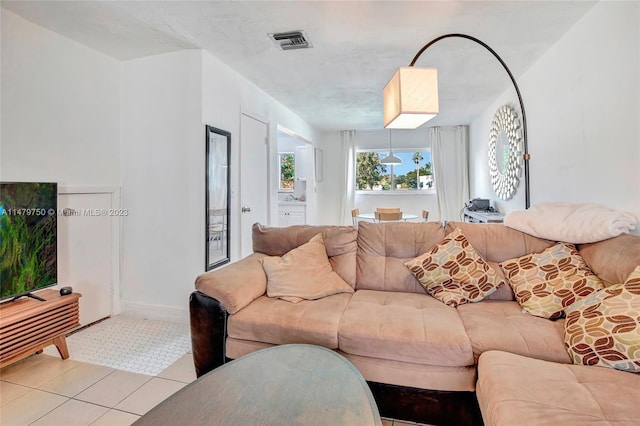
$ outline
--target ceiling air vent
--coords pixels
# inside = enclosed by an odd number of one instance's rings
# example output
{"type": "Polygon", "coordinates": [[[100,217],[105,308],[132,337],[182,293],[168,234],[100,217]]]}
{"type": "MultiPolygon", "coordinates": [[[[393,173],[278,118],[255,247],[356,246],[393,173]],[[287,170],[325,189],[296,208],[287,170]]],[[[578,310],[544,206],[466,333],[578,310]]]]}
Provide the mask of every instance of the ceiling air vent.
{"type": "Polygon", "coordinates": [[[272,33],[268,34],[271,39],[279,46],[281,50],[286,50],[303,49],[312,47],[311,43],[309,42],[304,33],[304,31],[291,31],[287,32],[277,33],[272,33]]]}

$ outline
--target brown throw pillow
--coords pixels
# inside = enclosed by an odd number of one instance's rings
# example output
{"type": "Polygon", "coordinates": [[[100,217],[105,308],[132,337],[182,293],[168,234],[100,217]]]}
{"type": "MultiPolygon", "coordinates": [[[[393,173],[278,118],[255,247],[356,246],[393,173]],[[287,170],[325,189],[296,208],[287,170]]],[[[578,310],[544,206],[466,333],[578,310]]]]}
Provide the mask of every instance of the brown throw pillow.
{"type": "Polygon", "coordinates": [[[282,256],[274,256],[261,259],[263,267],[268,279],[267,284],[267,295],[289,301],[293,303],[297,303],[305,299],[312,300],[339,293],[353,293],[353,288],[346,283],[331,267],[326,251],[322,234],[318,233],[308,242],[290,251],[282,256]]]}
{"type": "Polygon", "coordinates": [[[541,252],[530,254],[517,258],[504,261],[499,265],[503,270],[513,289],[517,300],[525,311],[536,316],[552,319],[560,318],[564,314],[564,309],[581,298],[585,297],[597,290],[603,288],[603,283],[588,267],[572,243],[557,243],[541,252]]]}
{"type": "Polygon", "coordinates": [[[567,317],[565,325],[565,345],[574,364],[597,365],[640,374],[640,266],[638,266],[627,279],[624,284],[617,284],[598,291],[575,303],[566,309],[567,317]]]}
{"type": "Polygon", "coordinates": [[[405,263],[419,282],[424,286],[428,293],[442,302],[452,307],[471,302],[478,302],[494,292],[498,286],[504,283],[495,270],[477,254],[460,229],[456,229],[430,251],[412,260],[405,263]]]}

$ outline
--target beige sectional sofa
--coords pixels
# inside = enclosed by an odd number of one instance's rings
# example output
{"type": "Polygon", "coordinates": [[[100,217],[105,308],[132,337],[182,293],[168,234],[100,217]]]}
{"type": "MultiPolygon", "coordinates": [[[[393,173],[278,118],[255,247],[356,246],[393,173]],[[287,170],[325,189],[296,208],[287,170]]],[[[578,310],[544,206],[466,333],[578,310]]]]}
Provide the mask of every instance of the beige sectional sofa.
{"type": "MultiPolygon", "coordinates": [[[[464,304],[453,309],[429,295],[403,263],[433,248],[455,229],[460,228],[476,251],[503,277],[499,262],[543,250],[554,243],[500,225],[451,222],[445,225],[433,223],[361,223],[358,228],[299,226],[278,229],[254,225],[254,254],[219,270],[198,276],[190,304],[194,360],[197,374],[201,375],[227,361],[269,346],[291,343],[310,343],[336,350],[354,364],[371,385],[382,415],[438,424],[480,424],[476,394],[485,424],[499,425],[564,423],[629,424],[630,419],[640,419],[640,375],[592,366],[573,366],[564,344],[564,319],[553,321],[523,313],[509,286],[504,285],[482,302],[464,304]],[[266,256],[280,256],[305,243],[321,232],[332,267],[355,291],[302,302],[296,304],[266,296],[267,279],[259,259],[266,256]],[[589,383],[593,377],[595,390],[589,383]]],[[[607,241],[579,246],[579,251],[589,266],[606,284],[621,283],[640,262],[640,237],[625,235],[607,241]]]]}

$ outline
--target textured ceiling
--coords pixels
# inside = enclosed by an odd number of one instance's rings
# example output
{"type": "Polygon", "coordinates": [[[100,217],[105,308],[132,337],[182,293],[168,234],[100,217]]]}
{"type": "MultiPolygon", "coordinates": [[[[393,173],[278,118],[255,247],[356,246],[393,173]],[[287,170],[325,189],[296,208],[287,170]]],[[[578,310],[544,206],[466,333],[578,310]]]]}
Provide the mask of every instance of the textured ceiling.
{"type": "MultiPolygon", "coordinates": [[[[459,32],[475,36],[490,45],[506,62],[517,79],[526,70],[595,4],[588,1],[504,1],[500,2],[362,1],[253,1],[2,1],[2,6],[35,23],[118,59],[124,60],[181,49],[200,48],[207,50],[319,129],[376,129],[382,127],[382,89],[397,67],[406,65],[426,42],[444,33],[459,32]],[[267,33],[304,29],[314,47],[306,50],[280,51],[268,37],[267,33]]],[[[469,40],[454,38],[436,43],[423,54],[417,66],[436,66],[439,70],[440,116],[429,122],[428,126],[467,124],[510,85],[507,75],[489,52],[469,40]]]]}

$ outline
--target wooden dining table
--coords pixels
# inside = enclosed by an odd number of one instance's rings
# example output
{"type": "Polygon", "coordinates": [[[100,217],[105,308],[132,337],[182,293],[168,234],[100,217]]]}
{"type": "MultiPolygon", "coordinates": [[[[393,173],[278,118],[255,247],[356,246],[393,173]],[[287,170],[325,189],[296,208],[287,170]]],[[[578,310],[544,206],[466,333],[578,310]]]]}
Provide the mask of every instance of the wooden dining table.
{"type": "MultiPolygon", "coordinates": [[[[362,220],[375,220],[375,213],[371,212],[372,213],[361,213],[357,215],[356,216],[357,219],[362,220]]],[[[404,221],[418,219],[419,217],[418,215],[405,213],[403,211],[401,220],[404,221]]]]}

